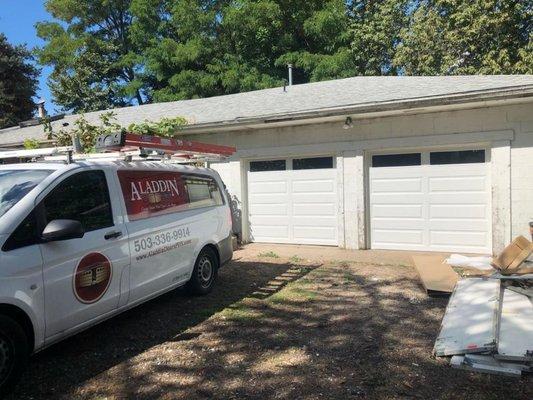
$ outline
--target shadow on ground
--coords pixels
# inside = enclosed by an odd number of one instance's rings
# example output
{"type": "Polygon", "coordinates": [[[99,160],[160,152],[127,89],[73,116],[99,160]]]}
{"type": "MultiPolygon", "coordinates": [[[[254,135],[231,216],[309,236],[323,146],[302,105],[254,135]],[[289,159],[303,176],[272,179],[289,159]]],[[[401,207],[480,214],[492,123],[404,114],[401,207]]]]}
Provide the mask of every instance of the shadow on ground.
{"type": "Polygon", "coordinates": [[[211,294],[203,297],[190,297],[184,289],[175,290],[137,307],[55,345],[34,356],[31,360],[28,370],[11,399],[36,398],[55,398],[95,376],[144,352],[148,349],[166,342],[176,342],[194,339],[202,333],[183,333],[191,327],[200,324],[214,314],[248,296],[265,296],[280,290],[286,284],[300,277],[312,268],[308,266],[297,268],[289,264],[277,264],[265,262],[241,262],[235,261],[221,269],[217,285],[211,294]],[[277,277],[277,284],[266,285],[277,277]]]}
{"type": "Polygon", "coordinates": [[[222,271],[218,288],[208,297],[189,299],[178,293],[171,293],[56,346],[34,359],[21,387],[14,398],[115,399],[350,399],[525,399],[533,398],[533,380],[529,377],[521,380],[471,373],[450,368],[447,361],[433,358],[431,352],[448,299],[428,298],[420,287],[415,272],[409,266],[360,264],[337,262],[317,268],[299,262],[292,266],[286,259],[272,262],[234,262],[222,271]],[[207,318],[220,310],[214,318],[207,318]]]}

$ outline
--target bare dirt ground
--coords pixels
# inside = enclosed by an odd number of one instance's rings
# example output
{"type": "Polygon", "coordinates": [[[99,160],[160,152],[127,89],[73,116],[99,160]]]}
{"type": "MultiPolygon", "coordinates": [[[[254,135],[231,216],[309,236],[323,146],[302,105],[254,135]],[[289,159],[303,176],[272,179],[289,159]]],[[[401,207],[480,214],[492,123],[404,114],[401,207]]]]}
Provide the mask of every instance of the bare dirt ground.
{"type": "Polygon", "coordinates": [[[314,246],[250,246],[235,253],[235,261],[221,269],[217,288],[209,296],[192,298],[177,290],[136,308],[48,349],[34,357],[13,399],[302,399],[507,399],[533,399],[533,378],[529,376],[518,380],[451,369],[446,360],[431,357],[432,346],[448,299],[428,298],[420,286],[414,269],[410,267],[408,254],[384,252],[351,252],[314,246]]]}

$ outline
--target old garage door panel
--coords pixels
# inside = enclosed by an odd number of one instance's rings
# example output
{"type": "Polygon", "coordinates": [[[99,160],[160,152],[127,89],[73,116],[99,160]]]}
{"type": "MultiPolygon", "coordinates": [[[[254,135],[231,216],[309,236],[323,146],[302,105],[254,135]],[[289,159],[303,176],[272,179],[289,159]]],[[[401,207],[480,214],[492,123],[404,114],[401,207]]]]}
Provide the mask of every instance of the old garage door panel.
{"type": "Polygon", "coordinates": [[[335,168],[323,169],[293,170],[253,172],[248,172],[248,189],[250,233],[251,240],[257,242],[286,243],[313,244],[338,245],[337,180],[335,168]]]}
{"type": "Polygon", "coordinates": [[[370,186],[370,205],[371,247],[378,249],[449,251],[483,253],[491,253],[491,224],[489,164],[484,162],[459,164],[430,165],[428,153],[419,165],[370,168],[369,176],[370,186]]]}

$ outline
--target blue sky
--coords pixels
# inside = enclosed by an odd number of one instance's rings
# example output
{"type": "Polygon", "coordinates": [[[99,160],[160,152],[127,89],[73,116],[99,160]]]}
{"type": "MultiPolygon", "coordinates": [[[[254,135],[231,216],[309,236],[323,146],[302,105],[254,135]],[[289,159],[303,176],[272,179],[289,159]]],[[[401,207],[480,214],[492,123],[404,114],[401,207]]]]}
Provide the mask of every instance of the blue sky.
{"type": "MultiPolygon", "coordinates": [[[[36,46],[42,45],[43,41],[36,36],[35,23],[41,21],[50,20],[51,16],[46,11],[44,7],[44,1],[38,0],[0,0],[0,32],[4,33],[7,37],[9,42],[13,44],[27,44],[30,49],[36,46]]],[[[47,111],[53,115],[56,107],[52,102],[52,96],[46,82],[47,78],[51,71],[51,68],[42,68],[41,75],[39,81],[39,89],[37,93],[37,98],[45,98],[47,111]]]]}

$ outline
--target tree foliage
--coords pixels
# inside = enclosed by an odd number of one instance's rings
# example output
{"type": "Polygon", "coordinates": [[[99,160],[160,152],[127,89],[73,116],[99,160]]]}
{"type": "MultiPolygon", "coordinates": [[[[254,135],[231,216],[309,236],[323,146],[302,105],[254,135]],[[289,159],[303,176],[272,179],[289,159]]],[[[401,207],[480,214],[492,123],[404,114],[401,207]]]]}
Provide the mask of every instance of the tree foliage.
{"type": "MultiPolygon", "coordinates": [[[[126,131],[130,133],[156,135],[158,136],[171,137],[175,135],[177,131],[188,123],[183,117],[163,118],[158,121],[152,121],[146,120],[141,123],[131,124],[126,128],[117,123],[115,113],[111,111],[99,114],[99,124],[91,123],[82,115],[74,121],[72,130],[62,129],[54,131],[49,121],[45,121],[44,130],[48,140],[53,140],[56,146],[68,146],[72,145],[72,138],[77,136],[85,152],[94,152],[94,147],[98,136],[114,133],[118,131],[126,131]]],[[[28,143],[29,147],[34,143],[28,143]]]]}
{"type": "Polygon", "coordinates": [[[420,2],[409,23],[402,31],[400,44],[395,59],[395,64],[402,67],[406,74],[421,75],[460,74],[498,74],[533,73],[533,2],[521,0],[426,0],[420,2]]]}
{"type": "Polygon", "coordinates": [[[130,29],[132,23],[131,0],[47,0],[45,4],[48,11],[56,20],[55,22],[41,22],[36,25],[38,36],[46,41],[46,45],[37,51],[41,64],[52,66],[53,71],[50,77],[50,86],[57,103],[66,109],[78,112],[90,111],[129,104],[134,101],[141,105],[146,99],[146,90],[143,79],[143,60],[141,56],[142,49],[136,47],[132,40],[130,29]]]}
{"type": "Polygon", "coordinates": [[[0,129],[6,127],[15,125],[21,121],[26,120],[31,118],[35,110],[35,105],[32,99],[36,92],[37,86],[37,80],[39,73],[38,69],[31,63],[32,59],[31,55],[24,46],[13,46],[9,44],[5,35],[0,33],[0,129]]]}
{"type": "Polygon", "coordinates": [[[532,26],[533,2],[520,0],[180,0],[46,0],[46,7],[57,21],[37,24],[38,33],[47,43],[38,53],[41,63],[54,66],[50,82],[56,102],[68,110],[87,111],[153,101],[169,101],[234,93],[282,85],[286,79],[288,62],[295,66],[295,83],[333,79],[358,75],[531,73],[533,61],[532,26]]]}

